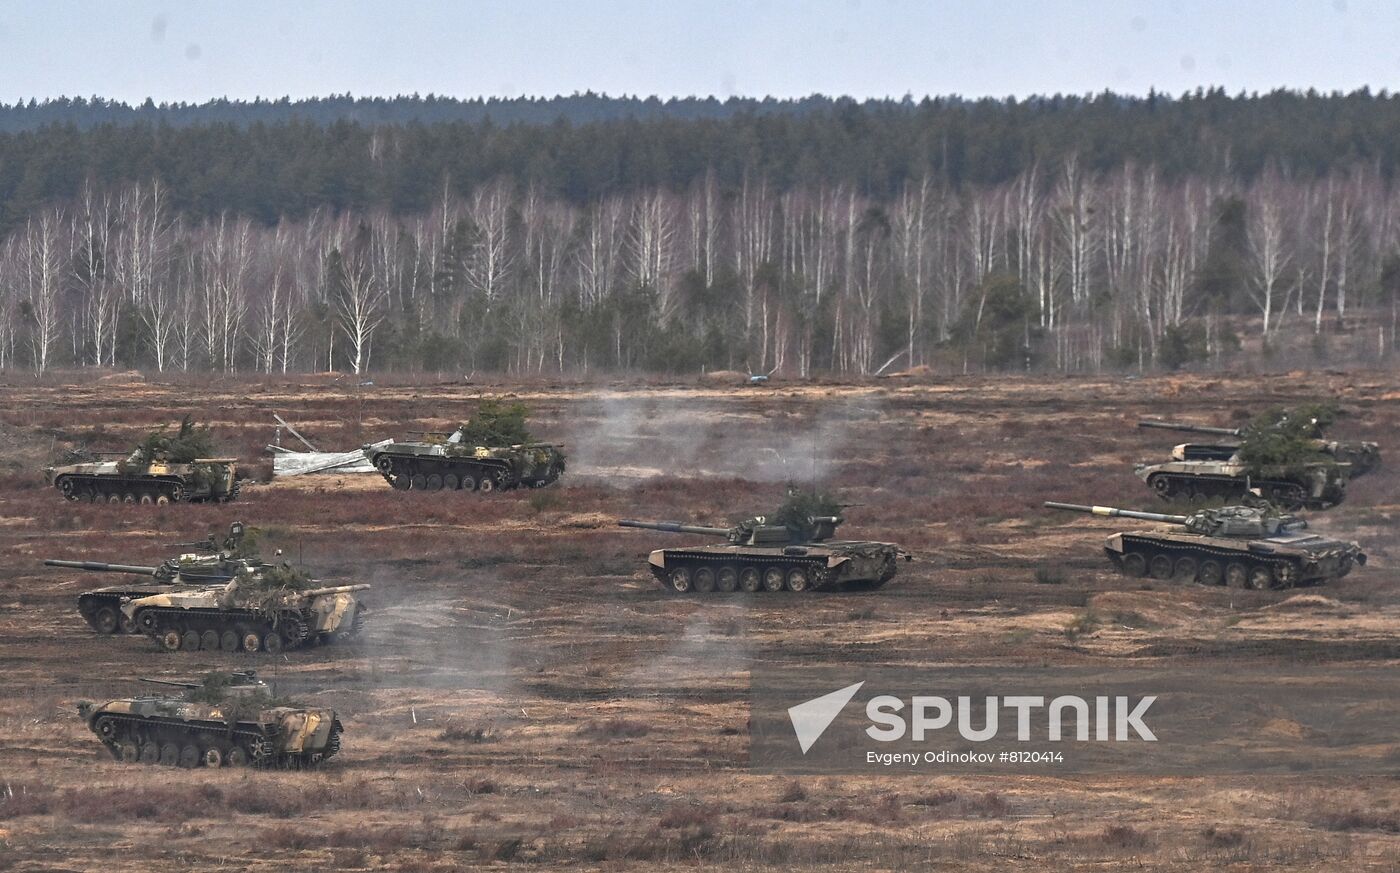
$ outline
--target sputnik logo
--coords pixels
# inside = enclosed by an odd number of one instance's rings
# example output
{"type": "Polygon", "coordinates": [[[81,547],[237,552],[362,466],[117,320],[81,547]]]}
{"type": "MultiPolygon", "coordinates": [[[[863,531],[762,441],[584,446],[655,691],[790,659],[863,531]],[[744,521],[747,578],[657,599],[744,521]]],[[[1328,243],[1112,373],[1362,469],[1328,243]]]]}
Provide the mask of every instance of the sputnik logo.
{"type": "Polygon", "coordinates": [[[787,712],[798,740],[802,753],[805,755],[864,684],[864,680],[824,695],[806,701],[789,708],[787,712]]]}

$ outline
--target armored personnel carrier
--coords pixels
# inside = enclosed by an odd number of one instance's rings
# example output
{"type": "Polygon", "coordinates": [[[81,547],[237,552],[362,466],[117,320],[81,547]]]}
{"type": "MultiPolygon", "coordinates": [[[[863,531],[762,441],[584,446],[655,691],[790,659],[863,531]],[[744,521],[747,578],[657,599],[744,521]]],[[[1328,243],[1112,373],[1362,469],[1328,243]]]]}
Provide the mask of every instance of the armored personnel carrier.
{"type": "Polygon", "coordinates": [[[197,428],[187,416],[176,434],[167,434],[164,429],[152,433],[129,454],[115,453],[115,459],[100,460],[105,453],[86,453],[95,459],[46,467],[45,480],[70,501],[162,505],[179,502],[229,502],[237,498],[240,488],[236,467],[237,458],[214,457],[207,429],[197,428]]]}
{"type": "Polygon", "coordinates": [[[184,689],[179,697],[156,695],[111,700],[104,703],[82,702],[78,707],[79,714],[117,761],[126,762],[186,767],[255,766],[315,767],[340,751],[342,726],[334,710],[308,707],[274,698],[268,686],[251,671],[208,674],[201,683],[145,679],[141,681],[184,689]]]}
{"type": "Polygon", "coordinates": [[[1172,524],[1176,528],[1116,533],[1109,537],[1104,547],[1106,554],[1123,575],[1141,577],[1254,589],[1282,588],[1323,583],[1346,576],[1355,565],[1364,565],[1367,558],[1357,544],[1308,533],[1306,520],[1257,507],[1237,506],[1204,509],[1187,516],[1140,512],[1108,507],[1046,502],[1048,508],[1172,524]]]}
{"type": "Polygon", "coordinates": [[[242,556],[245,528],[241,522],[232,522],[228,536],[217,542],[212,535],[207,541],[178,544],[196,549],[165,561],[158,566],[129,565],[102,562],[47,559],[44,565],[95,572],[108,572],[149,577],[151,581],[105,587],[85,592],[78,596],[79,613],[99,633],[140,633],[140,628],[121,611],[122,604],[126,601],[159,593],[175,585],[198,586],[224,585],[250,564],[242,556]]]}
{"type": "Polygon", "coordinates": [[[474,416],[451,432],[410,432],[420,440],[402,442],[386,441],[363,446],[364,454],[395,489],[479,491],[483,493],[520,487],[542,487],[556,481],[565,469],[565,459],[560,446],[535,441],[525,426],[526,409],[521,403],[505,404],[490,399],[481,402],[474,416]]]}
{"type": "Polygon", "coordinates": [[[167,651],[215,650],[275,653],[287,648],[345,640],[361,630],[366,607],[354,594],[370,588],[368,584],[317,586],[311,578],[289,566],[248,562],[224,585],[178,585],[164,591],[123,601],[121,609],[124,619],[155,640],[167,651]]]}
{"type": "Polygon", "coordinates": [[[730,528],[690,525],[674,522],[618,521],[624,527],[711,536],[726,539],[726,543],[651,551],[648,565],[662,586],[679,593],[783,591],[798,592],[839,586],[877,588],[889,581],[896,573],[898,559],[911,557],[892,543],[836,540],[835,532],[844,519],[838,514],[813,514],[803,511],[812,505],[791,498],[771,519],[761,516],[751,517],[730,528]]]}

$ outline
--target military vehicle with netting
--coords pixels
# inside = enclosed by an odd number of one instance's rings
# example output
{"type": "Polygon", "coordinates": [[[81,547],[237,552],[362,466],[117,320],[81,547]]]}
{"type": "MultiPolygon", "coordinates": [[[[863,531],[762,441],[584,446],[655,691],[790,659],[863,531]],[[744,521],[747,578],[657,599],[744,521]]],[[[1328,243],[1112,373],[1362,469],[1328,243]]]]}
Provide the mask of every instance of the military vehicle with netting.
{"type": "Polygon", "coordinates": [[[522,404],[504,405],[494,401],[484,401],[473,418],[450,432],[409,432],[422,439],[401,442],[384,441],[363,446],[364,454],[391,486],[400,490],[432,491],[447,490],[477,491],[484,493],[521,487],[542,487],[555,482],[566,469],[566,461],[560,445],[535,442],[524,425],[525,411],[522,404]]]}
{"type": "Polygon", "coordinates": [[[250,556],[256,552],[247,539],[245,526],[240,522],[232,522],[228,536],[218,539],[212,535],[205,541],[177,544],[194,550],[166,560],[157,566],[132,565],[101,562],[46,559],[44,565],[95,572],[107,572],[150,577],[150,581],[104,587],[84,592],[78,596],[78,609],[83,618],[99,633],[140,633],[140,628],[121,611],[126,601],[159,593],[175,585],[196,586],[224,585],[249,565],[250,556]]]}
{"type": "Polygon", "coordinates": [[[1230,506],[1202,509],[1187,516],[1134,511],[1108,507],[1046,502],[1048,508],[1167,523],[1174,528],[1115,533],[1106,540],[1104,552],[1123,575],[1253,589],[1285,588],[1323,583],[1346,576],[1356,565],[1364,565],[1367,557],[1357,544],[1308,533],[1306,520],[1258,506],[1230,506]]]}
{"type": "Polygon", "coordinates": [[[124,762],[186,767],[257,766],[308,767],[317,765],[340,752],[343,727],[334,710],[307,706],[273,697],[272,690],[250,670],[230,673],[211,673],[198,682],[145,679],[141,681],[183,689],[181,696],[151,695],[78,704],[78,713],[116,760],[124,762]]]}
{"type": "Polygon", "coordinates": [[[215,457],[209,432],[185,417],[176,433],[170,435],[165,428],[151,433],[131,453],[73,453],[70,463],[49,466],[44,470],[46,481],[70,501],[159,505],[183,502],[229,502],[237,498],[240,488],[235,458],[215,457]],[[115,455],[115,459],[101,460],[103,455],[115,455]]]}
{"type": "Polygon", "coordinates": [[[666,589],[679,593],[783,591],[796,592],[832,587],[878,588],[895,576],[899,557],[911,557],[893,543],[835,540],[836,529],[845,520],[839,513],[845,506],[818,494],[793,492],[774,515],[750,517],[729,528],[667,522],[618,521],[619,526],[725,538],[728,542],[651,551],[648,564],[654,576],[666,589]]]}

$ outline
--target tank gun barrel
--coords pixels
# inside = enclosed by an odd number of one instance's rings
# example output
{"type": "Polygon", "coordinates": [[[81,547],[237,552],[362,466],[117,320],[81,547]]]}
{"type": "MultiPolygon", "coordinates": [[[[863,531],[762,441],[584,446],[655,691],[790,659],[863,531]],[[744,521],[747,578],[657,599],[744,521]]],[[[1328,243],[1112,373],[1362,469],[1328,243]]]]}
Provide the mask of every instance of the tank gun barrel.
{"type": "Polygon", "coordinates": [[[1120,517],[1151,521],[1166,522],[1178,524],[1183,524],[1188,520],[1188,516],[1172,515],[1128,510],[1111,507],[1071,504],[1052,501],[1046,501],[1043,505],[1049,508],[1086,513],[1107,517],[1120,517]]]}
{"type": "Polygon", "coordinates": [[[1236,428],[1228,428],[1149,419],[1139,421],[1138,426],[1142,428],[1152,428],[1188,432],[1201,433],[1233,437],[1241,437],[1241,430],[1236,428]]]}
{"type": "Polygon", "coordinates": [[[333,586],[307,590],[302,593],[309,597],[313,597],[331,594],[346,593],[370,589],[372,586],[366,583],[338,586],[333,586]]]}
{"type": "Polygon", "coordinates": [[[158,574],[159,568],[150,566],[117,564],[111,563],[87,561],[73,561],[53,559],[46,559],[43,563],[47,566],[61,567],[96,572],[113,572],[139,575],[154,576],[158,574]]]}
{"type": "Polygon", "coordinates": [[[192,689],[202,687],[200,683],[188,682],[172,680],[157,679],[144,677],[138,677],[141,682],[166,686],[192,689]]]}
{"type": "Polygon", "coordinates": [[[647,522],[632,520],[619,520],[618,526],[678,533],[688,533],[717,536],[728,536],[730,531],[726,528],[682,524],[678,522],[647,522]]]}

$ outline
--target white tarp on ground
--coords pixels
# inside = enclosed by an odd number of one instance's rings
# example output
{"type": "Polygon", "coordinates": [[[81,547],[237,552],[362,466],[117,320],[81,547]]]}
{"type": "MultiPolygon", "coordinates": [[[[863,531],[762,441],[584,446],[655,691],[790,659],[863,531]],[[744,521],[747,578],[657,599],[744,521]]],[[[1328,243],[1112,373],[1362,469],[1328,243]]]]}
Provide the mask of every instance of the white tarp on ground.
{"type": "Polygon", "coordinates": [[[361,450],[346,452],[299,452],[276,446],[267,446],[273,454],[273,476],[290,476],[324,472],[340,474],[345,473],[375,473],[375,469],[361,450]]]}

